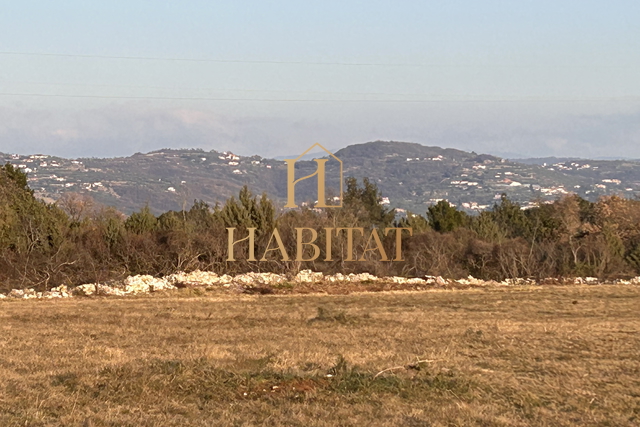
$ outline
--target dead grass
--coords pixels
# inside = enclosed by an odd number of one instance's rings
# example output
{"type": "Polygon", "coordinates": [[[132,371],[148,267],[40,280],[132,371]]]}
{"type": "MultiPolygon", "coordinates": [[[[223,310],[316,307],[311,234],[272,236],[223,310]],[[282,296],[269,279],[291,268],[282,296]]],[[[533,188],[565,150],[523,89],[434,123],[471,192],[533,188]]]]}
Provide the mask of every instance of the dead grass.
{"type": "Polygon", "coordinates": [[[628,286],[552,286],[337,295],[194,295],[193,290],[123,299],[81,299],[50,301],[0,301],[0,426],[88,425],[93,426],[209,426],[214,425],[379,426],[628,426],[640,424],[640,288],[628,286]],[[382,369],[396,368],[376,376],[382,369]]]}

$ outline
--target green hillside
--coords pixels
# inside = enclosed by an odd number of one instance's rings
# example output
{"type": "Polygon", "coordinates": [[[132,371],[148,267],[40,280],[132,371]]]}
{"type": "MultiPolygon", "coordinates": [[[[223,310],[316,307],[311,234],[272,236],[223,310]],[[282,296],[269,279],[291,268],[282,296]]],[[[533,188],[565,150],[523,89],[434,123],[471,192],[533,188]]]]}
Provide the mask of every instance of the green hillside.
{"type": "MultiPolygon", "coordinates": [[[[556,164],[524,164],[489,155],[404,142],[375,141],[346,147],[334,153],[343,161],[344,176],[368,177],[377,184],[390,206],[420,212],[441,199],[446,199],[469,212],[485,210],[503,193],[525,206],[534,200],[552,200],[565,193],[574,192],[589,200],[596,200],[603,195],[620,194],[633,198],[640,190],[640,162],[626,160],[602,161],[560,159],[556,164]]],[[[97,158],[67,159],[43,155],[16,155],[0,154],[0,160],[14,164],[28,173],[29,184],[37,196],[46,200],[55,200],[67,192],[85,193],[104,204],[114,206],[127,214],[147,204],[156,212],[181,209],[198,199],[214,204],[236,194],[245,183],[256,193],[265,192],[283,206],[286,195],[286,164],[281,160],[240,156],[227,152],[165,149],[147,153],[137,153],[128,157],[101,159],[97,158]]],[[[298,202],[314,202],[316,183],[311,179],[299,183],[295,189],[298,202]]],[[[337,195],[339,189],[338,162],[330,159],[327,165],[329,194],[337,195]]],[[[313,173],[317,165],[311,159],[297,163],[297,178],[313,173]]]]}

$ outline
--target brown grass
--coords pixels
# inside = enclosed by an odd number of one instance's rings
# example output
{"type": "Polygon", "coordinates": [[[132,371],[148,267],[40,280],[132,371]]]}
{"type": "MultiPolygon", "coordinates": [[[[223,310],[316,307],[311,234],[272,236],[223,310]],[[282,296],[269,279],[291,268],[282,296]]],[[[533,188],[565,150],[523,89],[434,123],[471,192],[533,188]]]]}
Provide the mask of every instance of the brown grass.
{"type": "Polygon", "coordinates": [[[628,426],[640,424],[640,288],[628,286],[559,286],[336,295],[226,295],[185,289],[172,293],[124,299],[82,299],[47,301],[0,301],[0,426],[84,425],[89,426],[205,426],[215,425],[380,426],[628,426]]]}

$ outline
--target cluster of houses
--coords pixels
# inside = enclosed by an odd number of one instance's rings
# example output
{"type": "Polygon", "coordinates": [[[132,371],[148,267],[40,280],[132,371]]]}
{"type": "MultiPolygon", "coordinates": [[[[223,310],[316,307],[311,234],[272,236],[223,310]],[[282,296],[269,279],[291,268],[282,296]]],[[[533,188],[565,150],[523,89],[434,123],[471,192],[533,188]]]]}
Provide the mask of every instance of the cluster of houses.
{"type": "MultiPolygon", "coordinates": [[[[487,160],[465,165],[455,177],[450,177],[442,182],[445,186],[455,190],[456,207],[472,212],[485,210],[491,207],[485,199],[495,192],[495,199],[499,199],[503,190],[526,196],[530,192],[548,200],[573,192],[585,194],[603,194],[607,190],[631,192],[636,191],[630,185],[640,185],[628,183],[623,187],[623,181],[615,177],[607,177],[598,181],[566,188],[562,185],[542,185],[543,180],[538,179],[531,170],[519,169],[517,165],[503,161],[487,160]]],[[[40,195],[56,196],[51,195],[68,191],[101,191],[114,192],[110,187],[111,182],[100,180],[101,176],[93,173],[105,174],[104,170],[86,167],[81,160],[64,160],[45,155],[35,155],[23,156],[14,154],[4,158],[28,174],[31,187],[40,195]]],[[[177,165],[185,161],[206,166],[219,166],[230,175],[244,175],[253,168],[260,167],[271,169],[273,162],[257,157],[245,158],[228,151],[220,153],[210,153],[214,158],[203,157],[203,152],[185,157],[183,153],[158,151],[144,155],[166,157],[166,162],[173,162],[177,165]]],[[[547,170],[563,171],[594,170],[599,168],[588,163],[572,161],[541,166],[547,170]]],[[[446,188],[442,191],[431,192],[431,199],[425,200],[426,205],[434,204],[445,198],[451,197],[446,188]]],[[[405,162],[442,162],[447,159],[441,155],[431,157],[407,157],[405,162]]],[[[187,182],[167,180],[165,191],[169,193],[180,193],[180,186],[187,182]]],[[[386,196],[381,199],[382,205],[392,206],[397,205],[398,201],[386,196]]],[[[522,209],[528,209],[537,205],[534,203],[522,203],[522,209]]],[[[412,196],[418,197],[416,191],[411,191],[412,196]]],[[[402,213],[402,208],[396,211],[402,213]]]]}
{"type": "Polygon", "coordinates": [[[592,169],[596,170],[600,167],[596,166],[592,166],[589,164],[581,164],[574,162],[569,163],[557,163],[550,165],[543,163],[543,167],[549,170],[570,171],[575,170],[592,169]]]}
{"type": "MultiPolygon", "coordinates": [[[[66,189],[88,191],[114,191],[107,188],[109,184],[99,181],[87,180],[82,172],[92,172],[103,173],[104,171],[98,168],[86,168],[81,160],[71,160],[57,159],[47,155],[27,155],[12,154],[4,159],[27,174],[31,187],[35,189],[37,195],[44,195],[48,193],[58,193],[66,189]],[[82,174],[67,174],[66,171],[80,172],[82,174]],[[57,172],[53,173],[57,168],[57,172]]],[[[223,152],[217,157],[224,162],[212,162],[211,165],[225,164],[231,167],[229,173],[239,175],[246,173],[245,169],[240,169],[241,157],[231,152],[223,152]]],[[[161,151],[145,154],[145,157],[156,157],[161,156],[178,157],[178,154],[172,154],[161,151]]],[[[250,163],[252,167],[261,166],[269,169],[273,167],[260,160],[252,159],[250,163]]],[[[209,161],[206,156],[189,159],[193,162],[203,163],[209,161]]],[[[179,187],[174,184],[166,188],[167,192],[175,194],[179,187]]],[[[176,160],[177,165],[181,163],[176,160]]],[[[180,183],[185,184],[186,180],[180,183]]]]}

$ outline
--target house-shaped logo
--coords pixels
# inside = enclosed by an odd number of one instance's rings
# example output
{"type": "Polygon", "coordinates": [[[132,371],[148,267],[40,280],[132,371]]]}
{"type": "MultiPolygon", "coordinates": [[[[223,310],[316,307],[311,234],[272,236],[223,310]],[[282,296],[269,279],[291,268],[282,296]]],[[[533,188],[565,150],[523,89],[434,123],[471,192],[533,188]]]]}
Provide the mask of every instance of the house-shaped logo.
{"type": "Polygon", "coordinates": [[[287,201],[286,208],[297,208],[295,201],[295,185],[299,182],[312,177],[317,176],[317,202],[315,205],[316,208],[327,208],[342,207],[343,189],[343,165],[341,160],[321,145],[317,143],[310,147],[303,153],[295,159],[287,159],[283,160],[287,163],[287,201]],[[326,192],[326,171],[325,166],[330,157],[337,160],[339,165],[339,178],[340,186],[338,200],[339,204],[331,205],[327,205],[326,192]],[[327,153],[329,158],[313,159],[317,164],[317,168],[315,172],[309,175],[295,180],[295,163],[317,146],[327,153]]]}

